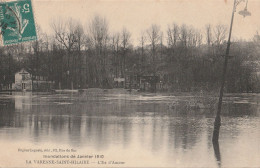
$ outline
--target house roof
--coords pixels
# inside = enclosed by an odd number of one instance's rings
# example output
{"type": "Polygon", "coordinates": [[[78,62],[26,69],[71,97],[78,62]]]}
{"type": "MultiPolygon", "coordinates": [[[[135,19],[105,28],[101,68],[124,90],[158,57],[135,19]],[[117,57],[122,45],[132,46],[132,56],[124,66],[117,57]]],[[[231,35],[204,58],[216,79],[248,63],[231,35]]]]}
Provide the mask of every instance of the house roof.
{"type": "Polygon", "coordinates": [[[27,71],[23,68],[19,71],[15,73],[24,74],[29,74],[29,72],[27,71]]]}

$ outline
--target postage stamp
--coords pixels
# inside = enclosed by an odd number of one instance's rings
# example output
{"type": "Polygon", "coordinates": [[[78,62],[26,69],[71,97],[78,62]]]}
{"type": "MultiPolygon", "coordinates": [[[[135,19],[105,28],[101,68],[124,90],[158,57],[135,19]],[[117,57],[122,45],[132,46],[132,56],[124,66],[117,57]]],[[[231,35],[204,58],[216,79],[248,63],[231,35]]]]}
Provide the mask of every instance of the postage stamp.
{"type": "Polygon", "coordinates": [[[31,0],[18,0],[20,1],[1,2],[0,5],[0,27],[1,31],[2,43],[3,45],[7,45],[37,40],[37,35],[32,6],[31,0]]]}

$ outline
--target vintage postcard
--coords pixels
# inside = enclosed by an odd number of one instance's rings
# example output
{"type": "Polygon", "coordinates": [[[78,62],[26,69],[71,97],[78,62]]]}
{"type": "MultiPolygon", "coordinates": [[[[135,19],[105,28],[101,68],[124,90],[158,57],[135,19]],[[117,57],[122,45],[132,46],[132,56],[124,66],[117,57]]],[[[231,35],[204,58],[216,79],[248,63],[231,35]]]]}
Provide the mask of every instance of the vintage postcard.
{"type": "Polygon", "coordinates": [[[260,20],[260,0],[97,0],[1,0],[0,5],[0,36],[1,40],[0,53],[0,168],[130,168],[223,167],[260,167],[260,20]]]}

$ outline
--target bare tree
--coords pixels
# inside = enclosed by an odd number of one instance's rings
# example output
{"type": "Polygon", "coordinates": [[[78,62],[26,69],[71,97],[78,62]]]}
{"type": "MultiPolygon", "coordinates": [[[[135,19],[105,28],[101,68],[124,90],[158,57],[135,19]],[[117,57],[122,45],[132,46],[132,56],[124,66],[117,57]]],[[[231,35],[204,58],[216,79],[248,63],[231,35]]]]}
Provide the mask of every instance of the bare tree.
{"type": "Polygon", "coordinates": [[[167,31],[168,39],[168,44],[169,48],[171,45],[171,47],[176,46],[177,41],[179,38],[179,27],[175,22],[172,27],[170,26],[169,26],[167,31]]]}
{"type": "Polygon", "coordinates": [[[196,44],[199,48],[202,44],[203,36],[201,32],[202,31],[197,30],[195,37],[196,35],[196,40],[197,42],[196,44]]]}
{"type": "Polygon", "coordinates": [[[208,26],[207,24],[205,28],[206,30],[206,41],[208,46],[210,46],[211,45],[213,41],[212,31],[212,27],[209,23],[208,26]]]}
{"type": "Polygon", "coordinates": [[[131,33],[124,27],[122,30],[122,35],[121,33],[122,38],[121,36],[122,40],[122,45],[123,49],[127,49],[131,44],[130,39],[131,41],[131,33]]]}
{"type": "Polygon", "coordinates": [[[224,46],[222,45],[224,42],[228,32],[227,31],[227,27],[228,26],[219,24],[214,27],[214,35],[215,43],[214,41],[215,46],[213,50],[213,55],[215,55],[215,58],[213,59],[217,59],[219,55],[221,55],[224,51],[224,46]]]}
{"type": "Polygon", "coordinates": [[[146,37],[143,31],[141,34],[140,40],[139,38],[139,42],[141,46],[141,58],[139,58],[139,73],[144,72],[145,70],[145,65],[144,60],[145,62],[144,46],[146,42],[146,37]]]}
{"type": "Polygon", "coordinates": [[[147,39],[143,31],[141,34],[141,36],[139,40],[140,44],[142,48],[144,47],[146,40],[147,39]]]}
{"type": "Polygon", "coordinates": [[[60,18],[59,19],[53,20],[51,23],[51,27],[53,30],[55,34],[55,37],[59,44],[60,43],[66,50],[67,48],[68,52],[72,51],[72,49],[74,46],[76,42],[76,38],[75,34],[76,26],[75,27],[76,23],[75,20],[71,19],[63,20],[60,18]]]}
{"type": "Polygon", "coordinates": [[[194,28],[190,26],[191,27],[187,27],[187,45],[190,47],[196,46],[195,35],[195,29],[194,28]]]}
{"type": "Polygon", "coordinates": [[[113,61],[114,59],[115,71],[115,76],[117,77],[119,76],[120,62],[119,56],[120,42],[120,33],[114,33],[111,37],[111,45],[114,57],[113,61]]]}
{"type": "Polygon", "coordinates": [[[85,46],[86,37],[85,36],[82,24],[79,22],[77,22],[75,26],[75,46],[77,53],[77,58],[75,57],[73,57],[73,64],[76,69],[73,69],[73,71],[75,70],[77,74],[79,74],[80,75],[75,75],[76,79],[75,79],[78,85],[77,87],[80,88],[85,88],[86,86],[86,55],[82,54],[82,49],[87,46],[85,46]]]}
{"type": "Polygon", "coordinates": [[[94,52],[97,58],[95,66],[95,75],[93,75],[95,83],[99,85],[100,86],[107,86],[108,84],[108,78],[106,72],[107,67],[106,66],[106,59],[107,53],[106,51],[109,39],[108,26],[107,20],[103,17],[96,15],[90,22],[87,35],[88,37],[88,41],[90,45],[94,50],[94,52]]]}
{"type": "MultiPolygon", "coordinates": [[[[147,36],[151,49],[151,54],[152,60],[151,67],[151,71],[155,79],[155,77],[157,69],[156,63],[157,53],[157,48],[160,42],[161,34],[160,27],[158,25],[152,24],[154,25],[151,25],[149,29],[147,30],[147,34],[148,38],[147,36]]],[[[156,91],[156,81],[153,81],[151,82],[152,88],[153,89],[151,90],[156,91]]]]}
{"type": "Polygon", "coordinates": [[[126,62],[126,57],[127,51],[130,45],[130,41],[131,35],[129,31],[124,27],[122,30],[121,37],[121,41],[122,39],[121,43],[122,47],[123,59],[122,63],[123,63],[121,68],[121,72],[125,78],[126,62]]]}
{"type": "Polygon", "coordinates": [[[218,45],[222,44],[224,41],[227,35],[227,26],[225,25],[218,24],[214,29],[214,34],[216,41],[214,42],[218,45]]]}
{"type": "Polygon", "coordinates": [[[163,41],[164,35],[163,37],[163,32],[161,32],[160,37],[160,61],[162,61],[163,53],[163,41]]]}
{"type": "Polygon", "coordinates": [[[108,24],[106,19],[98,15],[96,15],[91,21],[89,25],[88,34],[88,36],[92,45],[94,46],[97,51],[99,55],[101,55],[103,47],[104,47],[106,42],[107,42],[108,34],[108,24]]]}
{"type": "MultiPolygon", "coordinates": [[[[67,51],[67,86],[69,86],[69,81],[71,85],[71,89],[73,89],[73,80],[74,79],[70,78],[74,76],[74,74],[70,73],[70,58],[72,54],[72,51],[75,46],[76,42],[76,37],[75,33],[76,29],[76,21],[72,19],[63,20],[60,18],[56,20],[54,20],[51,22],[51,26],[55,34],[55,38],[60,45],[67,51]]],[[[73,70],[73,67],[72,68],[73,70]]]]}
{"type": "Polygon", "coordinates": [[[53,81],[53,75],[54,71],[53,73],[54,69],[53,71],[54,68],[53,59],[50,55],[50,49],[51,51],[50,42],[50,36],[47,35],[49,34],[44,33],[43,36],[43,44],[44,52],[45,52],[47,57],[48,63],[46,66],[47,70],[46,70],[48,78],[47,77],[48,81],[53,81]]]}
{"type": "Polygon", "coordinates": [[[189,33],[188,35],[189,39],[190,46],[197,47],[199,47],[202,43],[202,35],[200,31],[196,29],[192,28],[190,28],[189,33]]]}
{"type": "Polygon", "coordinates": [[[154,25],[151,25],[149,29],[147,31],[147,38],[151,47],[152,63],[153,67],[155,66],[156,56],[157,47],[160,41],[160,34],[161,36],[160,27],[158,25],[152,24],[154,25]]]}
{"type": "Polygon", "coordinates": [[[40,26],[38,25],[36,25],[37,34],[38,38],[39,39],[31,43],[33,51],[33,53],[32,57],[35,57],[30,59],[32,64],[30,69],[32,74],[32,89],[38,89],[39,87],[38,81],[39,77],[40,64],[39,59],[39,55],[42,50],[43,44],[44,33],[42,31],[40,26]],[[36,78],[36,86],[35,88],[34,81],[36,78]]]}
{"type": "Polygon", "coordinates": [[[169,56],[170,62],[173,63],[175,59],[174,60],[174,55],[176,51],[177,43],[179,40],[180,42],[180,30],[179,26],[175,23],[173,23],[173,25],[168,27],[167,34],[167,41],[170,54],[169,56]]]}
{"type": "Polygon", "coordinates": [[[188,43],[187,45],[188,41],[188,27],[184,24],[183,24],[180,29],[180,40],[183,47],[187,47],[188,43]]]}

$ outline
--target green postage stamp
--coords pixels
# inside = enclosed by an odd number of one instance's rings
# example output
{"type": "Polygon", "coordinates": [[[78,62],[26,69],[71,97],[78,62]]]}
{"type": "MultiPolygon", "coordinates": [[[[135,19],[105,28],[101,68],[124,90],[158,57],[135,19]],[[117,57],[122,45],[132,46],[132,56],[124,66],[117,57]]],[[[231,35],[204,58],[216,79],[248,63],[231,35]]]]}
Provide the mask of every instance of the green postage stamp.
{"type": "Polygon", "coordinates": [[[1,2],[0,3],[0,27],[1,31],[2,43],[4,45],[16,44],[16,43],[32,41],[37,40],[37,35],[34,18],[31,0],[17,0],[19,1],[1,2]]]}

